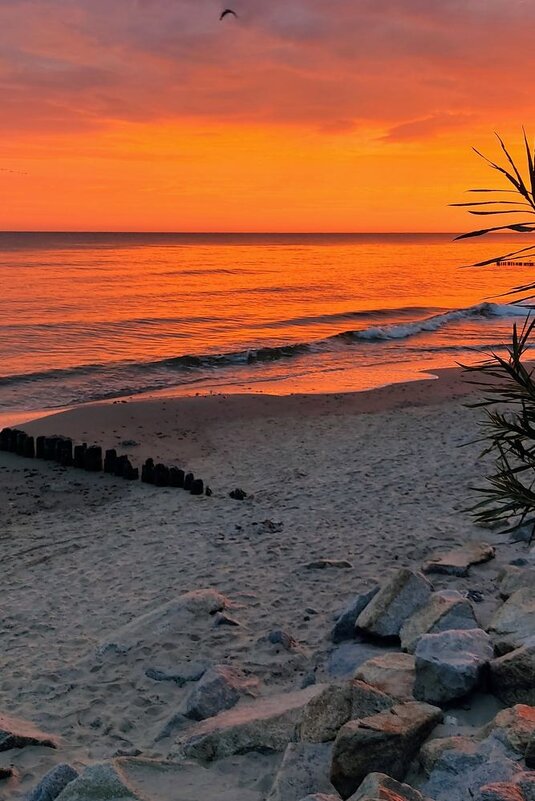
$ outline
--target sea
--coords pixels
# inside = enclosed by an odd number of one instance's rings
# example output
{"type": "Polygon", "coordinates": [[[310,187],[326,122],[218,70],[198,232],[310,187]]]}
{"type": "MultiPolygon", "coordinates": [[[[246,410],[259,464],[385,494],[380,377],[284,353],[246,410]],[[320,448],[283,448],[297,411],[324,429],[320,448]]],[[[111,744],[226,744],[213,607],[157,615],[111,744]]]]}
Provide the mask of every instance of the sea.
{"type": "Polygon", "coordinates": [[[504,237],[456,241],[453,234],[266,234],[0,233],[0,420],[21,421],[48,411],[98,401],[156,393],[185,394],[232,393],[335,393],[357,391],[435,375],[438,369],[481,360],[491,350],[501,351],[510,337],[513,323],[522,324],[529,310],[512,303],[510,288],[534,280],[535,268],[528,265],[471,268],[466,265],[528,245],[526,238],[504,237]]]}

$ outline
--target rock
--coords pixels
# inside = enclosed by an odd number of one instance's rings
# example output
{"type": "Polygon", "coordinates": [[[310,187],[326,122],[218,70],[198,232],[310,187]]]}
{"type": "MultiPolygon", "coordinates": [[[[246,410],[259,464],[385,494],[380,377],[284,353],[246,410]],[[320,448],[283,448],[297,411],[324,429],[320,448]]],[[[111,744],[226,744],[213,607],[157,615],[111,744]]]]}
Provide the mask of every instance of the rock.
{"type": "Polygon", "coordinates": [[[211,616],[225,608],[229,601],[224,596],[212,589],[203,589],[187,593],[137,618],[106,637],[99,646],[98,653],[102,655],[110,651],[117,653],[124,653],[137,646],[156,643],[164,637],[173,637],[198,627],[200,621],[204,619],[211,622],[211,616]]]}
{"type": "Polygon", "coordinates": [[[258,688],[258,680],[254,678],[248,678],[242,670],[226,665],[215,665],[206,671],[198,683],[191,691],[184,703],[183,715],[192,720],[200,721],[213,716],[224,710],[230,709],[245,695],[254,695],[254,691],[258,688]]]}
{"type": "Polygon", "coordinates": [[[355,679],[360,680],[399,701],[415,700],[413,694],[415,679],[415,657],[409,654],[391,652],[371,659],[360,666],[355,674],[355,679]]]}
{"type": "Polygon", "coordinates": [[[490,662],[490,679],[492,692],[509,707],[518,703],[535,705],[535,637],[527,640],[525,645],[490,662]]]}
{"type": "MultiPolygon", "coordinates": [[[[0,767],[0,781],[2,781],[13,778],[15,774],[14,769],[10,767],[0,767]]],[[[1,447],[0,450],[4,450],[1,447]]]]}
{"type": "Polygon", "coordinates": [[[323,690],[309,702],[303,712],[299,729],[299,739],[306,742],[325,742],[335,739],[339,729],[350,719],[352,711],[353,694],[351,685],[348,683],[343,685],[323,685],[323,690]]]}
{"type": "Polygon", "coordinates": [[[340,801],[340,797],[337,793],[336,795],[320,793],[315,793],[308,795],[299,801],[340,801]]]}
{"type": "Polygon", "coordinates": [[[353,566],[348,560],[322,558],[310,562],[305,565],[305,569],[311,570],[331,568],[344,569],[352,568],[353,566]]]}
{"type": "Polygon", "coordinates": [[[364,780],[354,795],[350,797],[349,801],[425,801],[421,793],[410,786],[399,782],[384,773],[370,773],[364,780]]]}
{"type": "Polygon", "coordinates": [[[357,618],[369,603],[379,590],[378,585],[367,592],[357,595],[346,607],[337,619],[332,631],[331,636],[332,642],[336,644],[349,639],[353,639],[355,635],[355,626],[357,618]]]}
{"type": "MultiPolygon", "coordinates": [[[[480,788],[498,782],[511,782],[520,770],[518,762],[499,741],[492,736],[481,742],[474,741],[466,742],[459,748],[446,749],[437,760],[428,780],[421,789],[424,796],[437,801],[468,801],[472,799],[480,801],[480,788]]],[[[467,738],[458,738],[466,741],[467,738]]]]}
{"type": "Polygon", "coordinates": [[[495,548],[487,543],[469,543],[460,548],[452,550],[442,555],[432,558],[424,567],[424,573],[437,573],[465,577],[468,575],[470,566],[486,562],[495,557],[495,548]]]}
{"type": "Polygon", "coordinates": [[[479,628],[470,602],[457,591],[441,591],[432,594],[427,604],[421,608],[405,622],[400,631],[400,637],[402,648],[410,653],[414,653],[417,644],[421,636],[453,629],[459,630],[479,628]]]}
{"type": "Polygon", "coordinates": [[[535,586],[535,569],[518,567],[512,565],[508,565],[502,570],[499,588],[499,594],[502,599],[506,600],[518,590],[528,588],[535,586]]]}
{"type": "Polygon", "coordinates": [[[509,598],[496,612],[492,619],[488,630],[494,641],[497,651],[502,654],[524,645],[531,637],[535,636],[535,586],[518,589],[509,598]]]}
{"type": "MultiPolygon", "coordinates": [[[[323,703],[321,697],[326,691],[329,698],[329,685],[317,684],[301,690],[260,699],[252,703],[227,711],[194,726],[179,744],[182,753],[189,757],[209,761],[250,751],[283,751],[290,742],[297,742],[301,738],[301,725],[305,719],[315,735],[322,734],[322,719],[315,719],[313,727],[306,715],[307,709],[311,703],[317,701],[315,709],[320,711],[323,703]]],[[[333,718],[331,710],[326,709],[326,726],[330,733],[333,718]]]]}
{"type": "Polygon", "coordinates": [[[332,753],[332,743],[291,743],[286,748],[282,762],[266,801],[298,801],[308,793],[336,793],[329,779],[330,764],[332,753]]]}
{"type": "Polygon", "coordinates": [[[349,679],[353,678],[356,670],[361,665],[373,657],[384,653],[384,648],[379,647],[374,644],[365,642],[348,642],[346,641],[329,651],[325,667],[329,676],[340,679],[349,679]]]}
{"type": "Polygon", "coordinates": [[[243,490],[239,488],[236,488],[236,489],[230,492],[229,495],[230,498],[241,501],[245,500],[247,497],[247,493],[243,490]]]}
{"type": "Polygon", "coordinates": [[[525,796],[517,786],[511,783],[501,783],[489,784],[481,788],[477,797],[479,801],[525,801],[525,796]]]}
{"type": "Polygon", "coordinates": [[[342,796],[346,798],[355,792],[367,775],[371,772],[387,772],[393,778],[400,781],[405,777],[410,762],[416,755],[420,747],[432,730],[442,719],[441,709],[417,702],[408,702],[394,707],[375,716],[348,722],[340,730],[334,744],[331,772],[331,782],[342,796]]]}
{"type": "Polygon", "coordinates": [[[351,719],[364,718],[370,717],[387,710],[393,707],[396,702],[392,697],[360,680],[355,680],[350,682],[351,690],[351,719]]]}
{"type": "Polygon", "coordinates": [[[468,631],[447,631],[436,634],[425,635],[419,640],[416,650],[416,679],[414,687],[414,696],[420,700],[439,704],[465,697],[477,687],[481,680],[484,670],[493,656],[493,649],[489,636],[482,629],[473,629],[468,631]]]}
{"type": "Polygon", "coordinates": [[[429,601],[432,591],[432,587],[425,577],[406,568],[402,568],[395,573],[382,587],[357,618],[356,627],[369,635],[386,638],[398,637],[401,629],[406,620],[429,601]]]}
{"type": "Polygon", "coordinates": [[[225,626],[234,627],[239,627],[241,626],[240,622],[236,619],[228,615],[221,612],[217,612],[214,616],[213,627],[225,626]]]}
{"type": "Polygon", "coordinates": [[[484,730],[486,735],[491,735],[502,743],[508,748],[520,754],[524,755],[535,733],[535,708],[527,705],[518,704],[513,707],[505,709],[497,715],[491,723],[484,730]]]}
{"type": "Polygon", "coordinates": [[[184,686],[187,682],[194,682],[199,680],[210,667],[210,662],[196,661],[177,665],[171,672],[159,670],[154,668],[150,668],[145,671],[145,675],[149,678],[155,681],[170,681],[174,682],[180,687],[184,686]]]}
{"type": "Polygon", "coordinates": [[[56,738],[41,731],[33,724],[24,720],[4,715],[0,715],[0,752],[32,746],[43,746],[53,748],[57,748],[58,742],[56,738]]]}
{"type": "Polygon", "coordinates": [[[535,774],[531,771],[526,771],[518,774],[515,778],[514,783],[520,790],[522,792],[524,801],[535,801],[535,774]]]}
{"type": "Polygon", "coordinates": [[[86,768],[80,776],[68,784],[62,792],[57,797],[56,801],[146,801],[143,797],[135,792],[117,761],[113,763],[104,763],[92,765],[86,768]]]}
{"type": "Polygon", "coordinates": [[[527,767],[531,769],[535,769],[535,737],[532,737],[529,741],[524,756],[525,762],[527,767]]]}
{"type": "Polygon", "coordinates": [[[418,760],[425,774],[429,777],[435,768],[437,763],[445,752],[449,750],[464,751],[469,751],[477,746],[477,742],[475,738],[461,735],[455,735],[447,737],[428,740],[422,747],[418,756],[418,760]]]}
{"type": "Polygon", "coordinates": [[[74,781],[79,775],[77,771],[68,764],[59,764],[46,774],[42,780],[27,797],[27,801],[54,801],[70,782],[74,781]]]}

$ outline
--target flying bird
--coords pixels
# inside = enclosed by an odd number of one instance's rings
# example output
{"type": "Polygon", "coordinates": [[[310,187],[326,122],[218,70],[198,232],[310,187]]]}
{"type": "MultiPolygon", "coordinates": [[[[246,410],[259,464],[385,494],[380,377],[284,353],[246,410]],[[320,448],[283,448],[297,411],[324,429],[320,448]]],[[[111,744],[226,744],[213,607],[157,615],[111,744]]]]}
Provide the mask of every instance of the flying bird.
{"type": "Polygon", "coordinates": [[[233,10],[228,8],[221,13],[220,17],[220,21],[224,19],[224,18],[229,15],[233,15],[236,19],[238,17],[237,13],[233,10]]]}

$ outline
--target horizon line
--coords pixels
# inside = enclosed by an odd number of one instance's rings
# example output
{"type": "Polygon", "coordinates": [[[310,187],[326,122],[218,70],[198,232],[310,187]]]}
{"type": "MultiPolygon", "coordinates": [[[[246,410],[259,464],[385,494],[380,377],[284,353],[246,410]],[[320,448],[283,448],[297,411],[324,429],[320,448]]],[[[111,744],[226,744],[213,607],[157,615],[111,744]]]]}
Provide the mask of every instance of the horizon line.
{"type": "Polygon", "coordinates": [[[323,231],[229,231],[205,230],[194,231],[166,230],[130,230],[80,229],[0,229],[0,234],[117,234],[123,235],[128,234],[151,235],[194,235],[245,236],[249,235],[260,236],[264,235],[291,236],[301,235],[322,236],[392,235],[448,235],[455,236],[460,232],[446,231],[323,231]]]}

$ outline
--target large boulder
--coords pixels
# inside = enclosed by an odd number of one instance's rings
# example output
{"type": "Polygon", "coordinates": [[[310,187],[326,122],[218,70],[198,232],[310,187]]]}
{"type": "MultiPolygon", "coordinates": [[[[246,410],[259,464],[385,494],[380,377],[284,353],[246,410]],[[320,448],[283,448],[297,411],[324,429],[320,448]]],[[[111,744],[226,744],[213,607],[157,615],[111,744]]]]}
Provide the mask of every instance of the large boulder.
{"type": "Polygon", "coordinates": [[[409,785],[399,782],[387,775],[382,773],[371,773],[364,780],[354,795],[352,795],[348,801],[426,801],[420,792],[409,785]]]}
{"type": "Polygon", "coordinates": [[[421,789],[424,796],[437,801],[481,801],[480,789],[490,784],[512,782],[520,769],[517,756],[495,738],[491,736],[481,742],[460,737],[457,747],[444,749],[436,761],[428,779],[421,789]]]}
{"type": "Polygon", "coordinates": [[[468,575],[469,569],[472,565],[483,563],[493,559],[495,555],[495,548],[487,543],[469,543],[463,546],[432,558],[424,567],[424,573],[437,573],[464,577],[468,575]]]}
{"type": "Polygon", "coordinates": [[[73,781],[67,784],[64,790],[57,797],[56,801],[149,801],[136,791],[118,763],[100,763],[87,767],[81,775],[73,781]]]}
{"type": "Polygon", "coordinates": [[[313,792],[334,794],[335,790],[329,779],[330,764],[332,755],[332,743],[291,743],[287,747],[280,767],[266,801],[299,801],[305,794],[313,792]]]}
{"type": "Polygon", "coordinates": [[[513,707],[505,709],[497,714],[493,721],[485,727],[485,734],[491,735],[508,749],[515,751],[519,754],[524,755],[535,733],[535,707],[518,704],[513,707]]]}
{"type": "Polygon", "coordinates": [[[118,653],[125,653],[138,646],[150,647],[164,639],[172,639],[189,632],[195,633],[202,623],[211,625],[213,615],[228,606],[228,599],[212,588],[189,592],[133,620],[107,636],[100,644],[98,654],[102,656],[109,652],[118,653]]]}
{"type": "Polygon", "coordinates": [[[355,679],[362,681],[399,701],[414,700],[415,666],[415,658],[410,654],[391,652],[371,659],[364,663],[355,673],[355,679]]]}
{"type": "Polygon", "coordinates": [[[399,781],[404,779],[410,763],[432,730],[442,719],[441,709],[417,702],[410,702],[395,706],[390,710],[368,718],[350,721],[341,728],[335,741],[331,771],[331,781],[343,798],[347,798],[355,792],[367,775],[371,772],[386,772],[399,781]]]}
{"type": "Polygon", "coordinates": [[[4,715],[0,715],[0,752],[15,749],[23,748],[27,746],[43,746],[53,748],[57,748],[58,744],[58,739],[51,735],[45,733],[38,729],[33,723],[17,718],[4,715]]]}
{"type": "Polygon", "coordinates": [[[370,717],[393,707],[397,703],[393,697],[370,685],[361,680],[355,679],[350,683],[351,689],[351,710],[350,719],[370,717]]]}
{"type": "Polygon", "coordinates": [[[258,680],[248,676],[240,669],[226,665],[215,665],[207,670],[197,684],[190,692],[184,703],[183,712],[184,716],[190,719],[199,721],[213,716],[224,710],[232,708],[244,695],[254,695],[258,685],[258,680]]]}
{"type": "Polygon", "coordinates": [[[492,692],[506,704],[511,706],[518,703],[530,705],[535,705],[535,637],[532,637],[522,646],[490,662],[490,679],[492,692]]]}
{"type": "Polygon", "coordinates": [[[512,565],[508,565],[502,570],[499,587],[499,593],[501,598],[506,600],[518,590],[528,588],[535,586],[535,569],[531,568],[524,568],[512,565]]]}
{"type": "Polygon", "coordinates": [[[417,573],[406,568],[402,568],[395,573],[382,587],[357,618],[356,625],[357,629],[373,637],[392,638],[399,638],[400,631],[406,620],[427,603],[432,593],[432,586],[421,573],[417,573]]]}
{"type": "Polygon", "coordinates": [[[334,688],[330,685],[317,684],[302,690],[269,697],[223,712],[192,727],[179,742],[179,751],[188,757],[209,761],[250,751],[283,751],[290,742],[304,741],[324,741],[334,736],[334,731],[339,729],[349,717],[351,707],[346,687],[334,688]]]}
{"type": "Polygon", "coordinates": [[[520,589],[513,593],[505,603],[497,610],[492,619],[488,630],[492,637],[499,653],[503,654],[522,646],[535,635],[535,585],[520,589]]]}
{"type": "Polygon", "coordinates": [[[480,682],[484,670],[493,656],[493,647],[488,634],[479,628],[466,631],[447,631],[436,634],[425,635],[419,640],[416,650],[416,678],[414,688],[414,696],[420,700],[438,704],[445,703],[464,697],[474,690],[480,682]]]}
{"type": "Polygon", "coordinates": [[[370,590],[354,597],[340,614],[336,621],[331,633],[332,642],[336,644],[348,639],[352,639],[355,635],[355,626],[357,618],[380,589],[377,585],[370,590]]]}
{"type": "Polygon", "coordinates": [[[420,609],[404,623],[400,633],[401,647],[407,652],[414,653],[419,640],[424,634],[438,633],[448,630],[466,630],[480,627],[475,617],[472,605],[459,591],[447,590],[433,593],[427,604],[420,609]]]}
{"type": "Polygon", "coordinates": [[[78,778],[78,772],[68,764],[63,763],[56,766],[48,772],[35,788],[27,797],[27,801],[55,801],[59,795],[67,786],[71,782],[78,778]]]}

